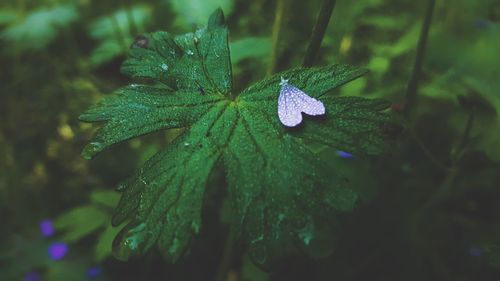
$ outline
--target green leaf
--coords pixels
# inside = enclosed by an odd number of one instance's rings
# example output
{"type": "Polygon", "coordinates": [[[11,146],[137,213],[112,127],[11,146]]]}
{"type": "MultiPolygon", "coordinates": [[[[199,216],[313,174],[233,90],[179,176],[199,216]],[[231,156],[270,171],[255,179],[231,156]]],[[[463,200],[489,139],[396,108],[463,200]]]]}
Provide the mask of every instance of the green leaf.
{"type": "Polygon", "coordinates": [[[114,191],[100,190],[96,190],[91,193],[90,198],[92,202],[98,205],[106,206],[107,207],[113,207],[117,204],[119,199],[119,195],[118,193],[114,191]]]}
{"type": "Polygon", "coordinates": [[[89,32],[92,38],[101,43],[92,51],[90,58],[91,64],[96,66],[108,62],[117,57],[126,53],[128,43],[138,34],[132,34],[131,27],[132,25],[140,32],[142,32],[151,20],[152,10],[150,7],[143,5],[136,5],[126,9],[120,9],[111,14],[99,18],[92,23],[89,27],[89,32]]]}
{"type": "Polygon", "coordinates": [[[220,14],[212,16],[213,21],[206,28],[202,28],[193,33],[189,33],[179,36],[172,36],[166,32],[157,32],[144,35],[145,46],[140,46],[133,45],[130,54],[130,58],[124,62],[121,69],[124,74],[137,78],[145,78],[159,81],[173,89],[199,92],[200,88],[210,93],[228,94],[232,88],[231,69],[228,46],[228,28],[218,23],[220,14]]]}
{"type": "Polygon", "coordinates": [[[80,239],[98,229],[106,224],[109,218],[108,214],[95,206],[90,205],[75,208],[68,212],[62,215],[55,220],[55,227],[58,229],[62,229],[64,232],[63,240],[69,242],[74,242],[80,239]]]}
{"type": "Polygon", "coordinates": [[[123,194],[113,217],[114,226],[129,221],[114,240],[113,251],[120,260],[144,253],[157,243],[167,260],[174,262],[186,253],[195,235],[200,231],[205,187],[215,165],[219,162],[225,171],[229,197],[235,218],[232,226],[248,245],[250,257],[260,265],[268,265],[278,261],[282,256],[299,251],[319,255],[330,251],[319,251],[318,247],[332,241],[326,233],[337,212],[353,210],[357,196],[340,177],[332,173],[304,144],[304,140],[319,142],[361,155],[382,153],[387,137],[382,128],[392,120],[382,112],[389,105],[386,101],[347,97],[337,98],[322,95],[333,89],[363,75],[366,71],[355,67],[340,65],[306,69],[300,68],[277,74],[251,86],[235,98],[231,92],[231,72],[227,42],[227,30],[224,26],[220,9],[210,17],[208,27],[186,35],[173,37],[163,31],[150,34],[131,51],[131,56],[124,64],[122,70],[131,76],[155,81],[163,86],[131,85],[120,90],[83,114],[80,118],[88,122],[106,122],[82,154],[89,158],[109,145],[157,130],[184,127],[184,131],[166,147],[150,159],[128,180],[118,187],[123,194]],[[305,118],[301,126],[291,129],[281,126],[277,116],[277,100],[281,77],[325,103],[328,112],[324,118],[305,118]]]}
{"type": "Polygon", "coordinates": [[[44,275],[44,280],[51,281],[58,281],[62,279],[64,280],[85,281],[89,279],[84,273],[86,270],[84,262],[62,260],[56,263],[52,263],[48,266],[44,275]]]}
{"type": "Polygon", "coordinates": [[[5,29],[1,35],[8,41],[23,49],[29,49],[38,50],[45,47],[56,38],[60,29],[67,26],[78,18],[78,13],[76,9],[73,5],[59,5],[49,9],[46,8],[33,11],[27,14],[25,18],[20,18],[5,29]]]}
{"type": "Polygon", "coordinates": [[[233,0],[171,0],[167,1],[172,5],[173,10],[178,14],[178,19],[182,24],[187,25],[203,25],[205,21],[211,14],[214,9],[221,8],[226,14],[230,14],[233,9],[233,0]]]}
{"type": "Polygon", "coordinates": [[[381,29],[398,30],[403,29],[406,25],[408,21],[407,17],[402,15],[397,17],[388,17],[385,15],[373,15],[371,16],[366,16],[362,18],[361,17],[361,22],[364,24],[371,26],[376,26],[376,27],[381,29]]]}
{"type": "Polygon", "coordinates": [[[17,12],[13,9],[9,9],[4,7],[0,12],[0,25],[8,24],[16,20],[17,16],[17,12]]]}
{"type": "Polygon", "coordinates": [[[231,42],[230,46],[231,54],[231,58],[234,66],[243,59],[261,58],[266,57],[271,53],[271,47],[272,43],[271,38],[267,37],[250,37],[231,42]]]}
{"type": "Polygon", "coordinates": [[[373,154],[379,154],[387,150],[387,137],[383,132],[385,126],[391,126],[391,118],[387,115],[378,111],[388,108],[391,104],[383,100],[373,100],[356,97],[326,97],[324,101],[326,109],[329,114],[320,122],[312,123],[306,123],[301,136],[306,139],[319,142],[342,150],[348,151],[356,155],[361,156],[373,154]],[[328,130],[323,129],[328,126],[328,130]]]}
{"type": "Polygon", "coordinates": [[[112,242],[116,235],[119,233],[120,229],[119,227],[114,227],[110,225],[99,235],[99,237],[97,243],[96,242],[94,253],[95,251],[95,257],[96,261],[100,262],[104,260],[106,258],[112,255],[112,242]]]}

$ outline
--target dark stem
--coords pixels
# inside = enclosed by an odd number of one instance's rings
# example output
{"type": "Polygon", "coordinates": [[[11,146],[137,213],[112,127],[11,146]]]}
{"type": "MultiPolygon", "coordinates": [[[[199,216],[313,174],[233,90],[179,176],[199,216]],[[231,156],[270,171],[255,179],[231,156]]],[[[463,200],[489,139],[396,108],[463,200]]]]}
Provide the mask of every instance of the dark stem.
{"type": "Polygon", "coordinates": [[[472,108],[469,114],[462,138],[457,148],[455,156],[455,159],[460,159],[462,156],[467,146],[469,140],[472,127],[474,123],[476,109],[472,108]]]}
{"type": "Polygon", "coordinates": [[[283,18],[285,6],[285,0],[277,0],[277,4],[276,8],[274,21],[272,31],[272,49],[270,61],[266,72],[268,76],[274,73],[276,66],[277,57],[278,53],[278,46],[281,29],[283,18]]]}
{"type": "Polygon", "coordinates": [[[233,227],[229,226],[230,228],[228,233],[226,239],[220,263],[215,277],[215,281],[223,281],[227,280],[227,275],[230,270],[232,265],[233,255],[233,251],[235,243],[235,239],[234,235],[233,227]]]}
{"type": "Polygon", "coordinates": [[[475,109],[471,109],[469,116],[463,133],[460,142],[455,150],[451,154],[451,167],[448,171],[444,180],[419,209],[415,213],[410,223],[410,232],[411,238],[414,242],[417,250],[424,252],[437,272],[441,277],[442,280],[455,280],[452,276],[453,272],[447,266],[443,259],[438,253],[435,248],[429,245],[425,232],[425,224],[432,215],[432,213],[442,202],[448,198],[454,186],[460,170],[459,164],[466,150],[470,138],[470,134],[474,123],[475,115],[475,109]]]}
{"type": "Polygon", "coordinates": [[[420,77],[422,71],[422,67],[426,49],[428,36],[432,20],[433,13],[435,5],[435,0],[428,0],[426,12],[425,16],[420,33],[413,70],[407,86],[405,107],[404,112],[405,116],[409,116],[414,106],[417,97],[418,85],[418,80],[420,77]]]}
{"type": "Polygon", "coordinates": [[[443,171],[448,171],[449,169],[448,167],[435,158],[433,154],[427,147],[420,139],[412,128],[408,126],[408,130],[411,136],[415,141],[416,143],[428,159],[438,168],[443,171]]]}
{"type": "Polygon", "coordinates": [[[457,147],[454,151],[451,156],[451,162],[452,160],[450,171],[447,176],[443,184],[437,189],[426,203],[422,209],[431,209],[444,199],[450,192],[452,188],[459,171],[459,163],[463,156],[466,151],[467,145],[470,137],[470,133],[474,122],[475,116],[475,110],[473,109],[470,113],[463,133],[460,142],[457,147]]]}
{"type": "Polygon", "coordinates": [[[309,43],[303,63],[303,67],[309,67],[313,65],[315,60],[324,36],[336,2],[336,0],[323,0],[318,17],[310,38],[309,43]]]}

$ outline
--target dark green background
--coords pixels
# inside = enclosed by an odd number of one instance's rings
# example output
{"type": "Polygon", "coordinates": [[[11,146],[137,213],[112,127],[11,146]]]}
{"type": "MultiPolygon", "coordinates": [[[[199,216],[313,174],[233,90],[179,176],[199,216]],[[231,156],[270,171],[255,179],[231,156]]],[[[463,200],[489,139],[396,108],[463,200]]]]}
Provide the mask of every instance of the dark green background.
{"type": "MultiPolygon", "coordinates": [[[[85,273],[89,267],[100,267],[103,273],[96,280],[214,280],[222,257],[227,231],[224,218],[223,188],[213,188],[213,201],[207,202],[202,231],[190,253],[176,265],[168,265],[155,250],[141,258],[124,263],[112,259],[110,245],[115,230],[109,227],[110,216],[118,197],[113,191],[117,184],[132,174],[135,168],[171,140],[175,132],[157,133],[114,146],[90,161],[80,158],[80,152],[97,127],[78,122],[77,117],[89,106],[131,80],[118,72],[133,38],[140,33],[162,30],[175,34],[192,31],[204,23],[218,5],[225,11],[229,29],[235,93],[266,76],[272,51],[272,30],[277,1],[201,0],[176,1],[6,0],[0,6],[0,280],[26,280],[27,273],[37,272],[43,280],[93,280],[85,273]],[[69,253],[60,261],[51,261],[46,250],[55,241],[69,243],[69,253]],[[40,233],[38,223],[45,219],[54,220],[57,235],[45,239],[40,233]]],[[[325,259],[310,259],[303,256],[291,257],[267,273],[252,265],[243,249],[235,247],[228,280],[496,280],[500,278],[500,190],[500,83],[500,3],[492,0],[437,0],[416,102],[410,121],[405,121],[405,130],[390,154],[368,159],[340,158],[334,149],[321,150],[318,154],[334,169],[345,176],[361,197],[353,213],[343,215],[336,226],[338,235],[329,239],[333,253],[325,259]],[[471,128],[466,134],[467,120],[471,120],[471,128]]],[[[334,95],[384,98],[393,102],[392,110],[397,115],[404,101],[406,88],[415,58],[415,52],[427,1],[391,0],[338,0],[315,64],[346,63],[369,68],[369,74],[335,91],[334,95]]],[[[301,65],[321,1],[285,1],[283,22],[277,47],[276,72],[301,65]]],[[[214,186],[220,186],[221,179],[214,179],[214,186]]]]}

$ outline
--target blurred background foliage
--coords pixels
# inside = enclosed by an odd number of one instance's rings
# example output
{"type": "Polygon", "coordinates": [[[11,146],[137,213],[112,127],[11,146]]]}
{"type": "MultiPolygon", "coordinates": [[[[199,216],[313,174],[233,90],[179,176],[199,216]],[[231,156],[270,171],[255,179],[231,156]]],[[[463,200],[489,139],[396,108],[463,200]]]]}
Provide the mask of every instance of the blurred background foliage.
{"type": "MultiPolygon", "coordinates": [[[[175,265],[166,264],[155,251],[140,259],[125,263],[114,260],[111,255],[111,243],[118,230],[110,226],[110,216],[119,196],[113,189],[138,166],[175,136],[176,132],[159,133],[115,146],[90,162],[82,159],[78,153],[96,128],[77,122],[77,116],[86,108],[128,81],[118,70],[134,37],[144,32],[163,30],[176,34],[193,30],[204,22],[216,7],[222,7],[228,19],[235,88],[239,90],[264,76],[272,54],[272,29],[277,1],[201,0],[98,1],[92,0],[3,0],[0,5],[0,208],[3,228],[0,232],[0,280],[213,280],[222,264],[226,232],[224,209],[218,202],[207,202],[204,228],[189,256],[175,265]]],[[[230,259],[230,272],[218,280],[498,280],[500,276],[500,85],[500,2],[493,0],[437,0],[414,113],[405,123],[405,132],[391,155],[374,159],[358,159],[339,151],[318,149],[318,155],[343,174],[360,195],[359,206],[354,212],[341,218],[338,237],[326,237],[317,249],[323,259],[292,257],[270,272],[264,272],[249,261],[243,249],[235,249],[230,259]]],[[[317,64],[346,63],[368,67],[371,73],[331,94],[385,98],[394,102],[392,109],[396,114],[402,110],[406,88],[411,72],[425,8],[425,1],[395,0],[338,0],[318,56],[317,64]]],[[[285,1],[283,22],[277,46],[277,71],[301,65],[314,22],[321,3],[316,1],[285,1]]],[[[218,190],[215,198],[223,198],[223,191],[218,190]]]]}

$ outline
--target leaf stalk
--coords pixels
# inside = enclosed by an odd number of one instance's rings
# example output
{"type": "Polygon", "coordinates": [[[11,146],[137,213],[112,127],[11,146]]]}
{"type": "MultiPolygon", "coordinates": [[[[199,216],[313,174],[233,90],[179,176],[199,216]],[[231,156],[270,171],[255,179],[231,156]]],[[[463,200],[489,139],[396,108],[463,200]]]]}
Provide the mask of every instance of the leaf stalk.
{"type": "Polygon", "coordinates": [[[303,65],[305,67],[311,67],[314,63],[316,58],[324,36],[334,8],[337,0],[323,0],[318,17],[310,38],[308,47],[304,58],[303,65]]]}
{"type": "Polygon", "coordinates": [[[405,104],[404,111],[405,116],[409,116],[414,107],[416,101],[418,90],[418,81],[420,77],[428,39],[428,36],[431,24],[436,0],[428,0],[427,5],[425,16],[422,26],[418,42],[415,60],[413,67],[412,73],[408,82],[406,93],[406,100],[405,104]]]}
{"type": "Polygon", "coordinates": [[[278,50],[279,41],[285,7],[285,0],[277,0],[277,4],[276,8],[274,21],[272,31],[272,49],[270,61],[266,72],[267,76],[272,75],[275,71],[276,66],[277,62],[278,50]]]}

